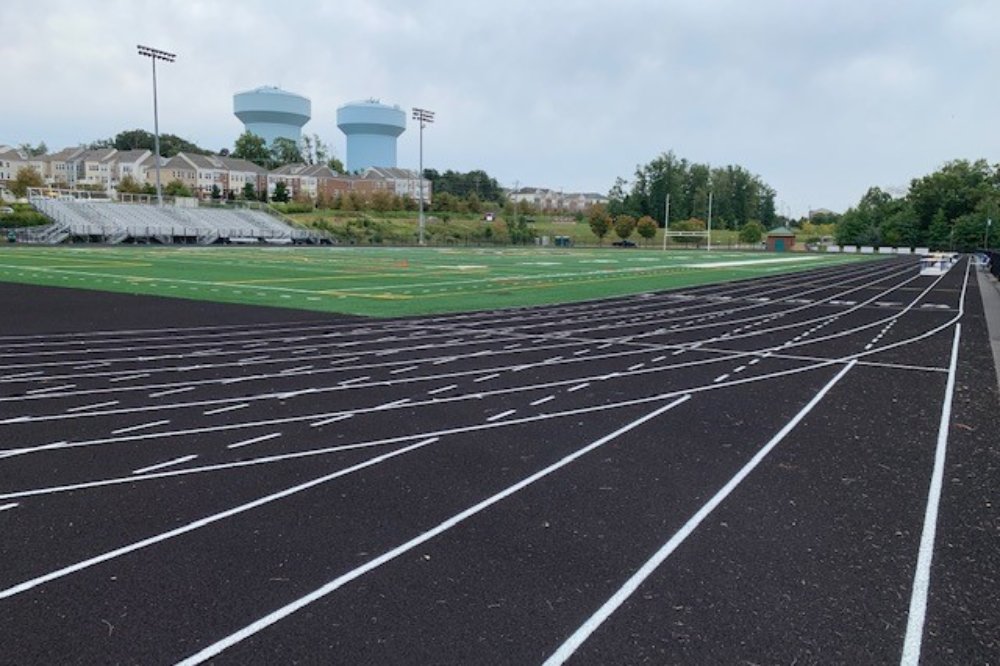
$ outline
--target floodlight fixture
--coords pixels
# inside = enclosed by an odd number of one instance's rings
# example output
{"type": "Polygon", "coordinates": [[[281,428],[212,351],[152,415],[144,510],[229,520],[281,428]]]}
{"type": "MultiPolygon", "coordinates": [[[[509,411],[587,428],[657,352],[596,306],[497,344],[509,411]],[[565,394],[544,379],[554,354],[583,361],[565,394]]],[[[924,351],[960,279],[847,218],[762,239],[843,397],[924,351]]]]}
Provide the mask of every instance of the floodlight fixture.
{"type": "Polygon", "coordinates": [[[171,53],[143,45],[137,45],[139,55],[150,58],[152,62],[154,117],[154,159],[156,179],[156,189],[158,205],[162,207],[163,203],[161,181],[161,162],[158,126],[158,106],[156,72],[156,61],[161,60],[172,63],[176,58],[176,54],[171,53]]]}

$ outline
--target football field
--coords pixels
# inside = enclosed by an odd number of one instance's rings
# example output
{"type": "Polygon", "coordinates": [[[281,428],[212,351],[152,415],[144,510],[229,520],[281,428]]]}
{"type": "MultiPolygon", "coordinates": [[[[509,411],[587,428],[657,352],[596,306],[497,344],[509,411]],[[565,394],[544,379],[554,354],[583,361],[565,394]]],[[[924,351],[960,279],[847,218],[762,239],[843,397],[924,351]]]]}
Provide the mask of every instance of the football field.
{"type": "Polygon", "coordinates": [[[8,247],[0,249],[0,281],[283,307],[379,317],[414,315],[548,304],[602,298],[766,276],[869,260],[875,257],[855,255],[780,254],[726,251],[663,251],[609,248],[580,250],[536,248],[286,248],[248,247],[116,248],[8,247]]]}

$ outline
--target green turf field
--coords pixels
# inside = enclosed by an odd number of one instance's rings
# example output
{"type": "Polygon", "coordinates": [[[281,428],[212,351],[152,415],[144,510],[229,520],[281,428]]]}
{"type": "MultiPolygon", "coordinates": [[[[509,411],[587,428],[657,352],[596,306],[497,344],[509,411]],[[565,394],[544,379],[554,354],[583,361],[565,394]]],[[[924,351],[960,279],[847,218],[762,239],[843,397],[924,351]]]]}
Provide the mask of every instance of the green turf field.
{"type": "Polygon", "coordinates": [[[151,248],[131,247],[100,248],[7,246],[0,249],[0,281],[158,295],[203,300],[276,306],[382,317],[488,309],[592,299],[787,272],[874,259],[878,256],[646,250],[609,248],[605,249],[346,248],[180,247],[151,248]]]}

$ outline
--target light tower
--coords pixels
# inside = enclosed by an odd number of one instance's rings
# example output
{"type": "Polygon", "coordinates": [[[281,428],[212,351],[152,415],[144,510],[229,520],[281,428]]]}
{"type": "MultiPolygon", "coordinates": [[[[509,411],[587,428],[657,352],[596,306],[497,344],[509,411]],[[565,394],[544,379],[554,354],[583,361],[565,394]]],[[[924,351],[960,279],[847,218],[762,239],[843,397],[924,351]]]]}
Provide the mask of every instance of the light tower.
{"type": "Polygon", "coordinates": [[[161,162],[158,127],[158,106],[156,76],[156,61],[174,62],[176,58],[175,54],[141,45],[137,45],[139,55],[150,58],[152,62],[153,94],[154,110],[154,151],[156,189],[158,205],[163,206],[161,180],[161,162]]]}
{"type": "Polygon", "coordinates": [[[419,174],[418,172],[420,194],[419,199],[419,244],[424,245],[425,220],[424,211],[424,189],[423,185],[424,181],[422,137],[424,128],[426,124],[433,123],[435,112],[418,108],[412,108],[413,119],[419,121],[419,174]]]}
{"type": "Polygon", "coordinates": [[[406,114],[400,107],[385,105],[374,99],[349,103],[337,109],[337,127],[347,136],[346,155],[346,168],[348,172],[362,171],[370,167],[384,167],[395,168],[397,163],[397,138],[406,130],[406,114]]]}
{"type": "Polygon", "coordinates": [[[234,113],[244,125],[246,130],[263,138],[268,146],[277,138],[287,138],[298,144],[301,138],[302,127],[311,119],[311,101],[306,97],[271,86],[263,86],[255,89],[235,94],[233,98],[234,113]]]}

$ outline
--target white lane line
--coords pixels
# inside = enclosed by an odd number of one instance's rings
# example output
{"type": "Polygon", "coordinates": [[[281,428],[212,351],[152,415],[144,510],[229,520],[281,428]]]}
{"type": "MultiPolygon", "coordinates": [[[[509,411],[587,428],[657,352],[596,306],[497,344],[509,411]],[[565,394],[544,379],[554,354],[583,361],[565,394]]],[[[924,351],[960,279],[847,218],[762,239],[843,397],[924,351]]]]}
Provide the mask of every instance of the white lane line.
{"type": "Polygon", "coordinates": [[[626,370],[631,371],[637,370],[641,368],[646,364],[643,363],[639,363],[631,366],[626,370]]]}
{"type": "Polygon", "coordinates": [[[141,474],[152,471],[161,469],[193,460],[199,457],[195,454],[184,456],[168,461],[139,469],[133,471],[132,474],[141,474]]]}
{"type": "Polygon", "coordinates": [[[141,379],[151,377],[150,373],[139,373],[135,374],[112,378],[108,381],[112,383],[128,381],[137,379],[141,379]]]}
{"type": "Polygon", "coordinates": [[[733,372],[734,374],[739,373],[745,371],[747,366],[746,365],[742,365],[735,368],[734,368],[733,372]]]}
{"type": "Polygon", "coordinates": [[[314,365],[305,365],[292,368],[281,370],[279,374],[289,374],[311,370],[314,368],[314,365]]]}
{"type": "Polygon", "coordinates": [[[946,457],[961,330],[961,325],[956,323],[948,377],[940,419],[934,463],[930,484],[911,597],[908,614],[907,628],[900,662],[901,666],[915,666],[919,664],[923,637],[934,545],[946,457]]]}
{"type": "Polygon", "coordinates": [[[438,394],[457,388],[458,384],[453,384],[431,390],[426,393],[429,395],[434,395],[438,394]]]}
{"type": "Polygon", "coordinates": [[[361,376],[350,379],[344,380],[337,383],[341,386],[345,386],[366,381],[370,379],[370,376],[361,376]]]}
{"type": "Polygon", "coordinates": [[[203,411],[203,415],[213,415],[241,409],[248,407],[250,403],[240,403],[236,404],[209,410],[203,411]]]}
{"type": "Polygon", "coordinates": [[[283,433],[279,432],[245,440],[227,445],[228,449],[238,448],[280,437],[283,433]]]}
{"type": "MultiPolygon", "coordinates": [[[[196,666],[217,655],[227,648],[246,639],[292,614],[315,601],[328,595],[352,581],[427,542],[455,526],[596,449],[690,399],[688,394],[669,403],[568,455],[562,459],[451,517],[429,530],[338,577],[308,594],[266,615],[182,661],[176,666],[196,666]]],[[[0,599],[4,598],[5,592],[0,592],[0,599]]]]}
{"type": "Polygon", "coordinates": [[[660,355],[656,357],[651,360],[651,363],[655,363],[660,362],[666,359],[668,357],[660,355]]]}
{"type": "Polygon", "coordinates": [[[538,399],[530,403],[531,406],[537,406],[548,402],[554,400],[555,396],[551,395],[538,399]]]}
{"type": "Polygon", "coordinates": [[[189,387],[184,387],[151,393],[147,397],[154,398],[177,394],[194,390],[197,387],[191,386],[187,386],[189,387]]]}
{"type": "Polygon", "coordinates": [[[513,414],[518,410],[515,409],[511,409],[499,413],[485,419],[489,422],[493,422],[507,417],[513,414]]]}
{"type": "Polygon", "coordinates": [[[350,413],[348,414],[343,414],[333,417],[314,422],[309,425],[312,427],[320,427],[340,421],[345,420],[351,418],[354,414],[350,413]]]}
{"type": "Polygon", "coordinates": [[[404,405],[410,402],[410,398],[401,399],[385,403],[384,403],[371,409],[376,410],[382,410],[389,409],[400,406],[404,405]]]}
{"type": "Polygon", "coordinates": [[[651,574],[674,552],[714,509],[726,499],[731,493],[825,396],[858,361],[853,360],[831,380],[762,448],[706,503],[637,571],[628,579],[624,585],[587,620],[544,662],[544,666],[562,665],[592,633],[626,601],[651,574]]]}
{"type": "Polygon", "coordinates": [[[341,359],[336,359],[330,362],[330,365],[334,365],[339,364],[351,362],[358,360],[361,357],[355,356],[341,359]]]}
{"type": "Polygon", "coordinates": [[[101,563],[161,542],[283,498],[362,469],[372,466],[437,441],[439,437],[432,437],[368,460],[358,464],[272,494],[233,508],[198,520],[168,531],[79,562],[0,591],[0,599],[9,598],[40,585],[101,563]]]}
{"type": "Polygon", "coordinates": [[[152,422],[118,429],[112,431],[112,434],[117,435],[164,425],[169,424],[170,420],[160,420],[152,422]]]}
{"type": "Polygon", "coordinates": [[[729,373],[725,373],[713,379],[713,383],[719,383],[729,378],[730,374],[729,373]]]}
{"type": "Polygon", "coordinates": [[[432,365],[441,365],[456,360],[455,357],[446,357],[432,362],[432,365]]]}
{"type": "Polygon", "coordinates": [[[39,371],[24,372],[16,374],[9,375],[3,378],[6,380],[22,379],[25,378],[32,377],[43,374],[43,371],[39,370],[39,371]]]}
{"type": "Polygon", "coordinates": [[[573,353],[574,356],[578,356],[586,354],[590,352],[590,351],[589,347],[585,349],[579,350],[573,353]]]}
{"type": "Polygon", "coordinates": [[[49,393],[66,389],[76,388],[76,384],[67,384],[56,386],[43,388],[33,389],[26,391],[26,395],[36,395],[45,393],[49,393]]]}
{"type": "Polygon", "coordinates": [[[759,358],[755,358],[750,361],[749,361],[748,365],[755,365],[759,363],[761,359],[759,358]]]}
{"type": "Polygon", "coordinates": [[[0,511],[4,511],[9,510],[15,508],[20,504],[16,502],[12,503],[9,503],[0,505],[0,511]]]}
{"type": "Polygon", "coordinates": [[[102,361],[104,362],[99,362],[77,366],[72,367],[75,370],[84,370],[93,369],[110,366],[112,364],[107,361],[102,361]]]}
{"type": "Polygon", "coordinates": [[[121,401],[115,400],[70,408],[66,409],[66,413],[73,413],[117,405],[121,401]]]}
{"type": "Polygon", "coordinates": [[[474,379],[473,382],[475,383],[487,381],[498,377],[501,375],[498,373],[495,373],[474,379]]]}
{"type": "Polygon", "coordinates": [[[401,368],[390,371],[390,374],[394,375],[409,372],[418,368],[420,366],[414,365],[401,368]]]}
{"type": "Polygon", "coordinates": [[[566,392],[569,393],[584,389],[590,386],[590,382],[585,382],[566,389],[566,392]]]}

